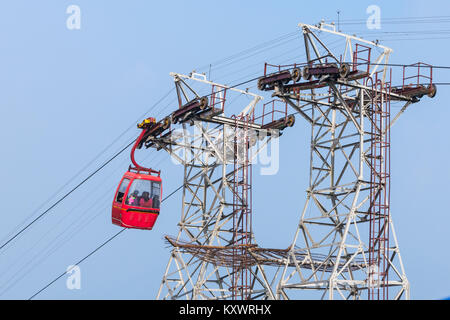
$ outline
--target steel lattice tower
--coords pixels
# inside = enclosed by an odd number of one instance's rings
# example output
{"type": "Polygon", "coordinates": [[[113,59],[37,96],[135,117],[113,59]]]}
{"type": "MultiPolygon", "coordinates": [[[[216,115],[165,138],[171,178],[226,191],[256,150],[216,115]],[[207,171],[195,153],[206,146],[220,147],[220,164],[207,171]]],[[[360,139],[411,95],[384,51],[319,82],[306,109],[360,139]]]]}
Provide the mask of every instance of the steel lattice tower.
{"type": "MultiPolygon", "coordinates": [[[[270,75],[260,80],[260,89],[273,91],[274,95],[284,100],[302,116],[311,127],[310,152],[310,178],[306,201],[301,213],[300,220],[276,289],[276,298],[288,300],[295,290],[313,290],[321,299],[399,299],[403,297],[409,300],[409,285],[405,272],[390,210],[390,129],[397,118],[412,103],[418,102],[424,95],[435,96],[436,89],[431,82],[431,67],[428,71],[430,76],[420,75],[421,64],[411,66],[419,70],[415,77],[404,77],[402,86],[392,87],[391,74],[387,66],[392,50],[376,43],[340,33],[322,23],[318,26],[300,24],[304,39],[307,61],[302,73],[305,82],[286,84],[282,81],[274,82],[270,75]],[[341,39],[343,51],[339,56],[333,53],[318,36],[325,34],[341,39]],[[391,120],[390,112],[391,101],[402,103],[401,111],[391,120]],[[417,83],[405,84],[410,79],[417,79],[417,83]],[[428,86],[420,83],[425,78],[428,86]],[[374,52],[378,53],[378,57],[373,57],[374,52]]],[[[298,73],[297,65],[293,65],[294,70],[298,73]]],[[[296,76],[292,71],[292,79],[296,76]]]]}
{"type": "Polygon", "coordinates": [[[404,67],[402,85],[395,86],[388,65],[391,49],[379,44],[335,31],[334,26],[321,23],[316,26],[299,24],[305,48],[306,61],[289,65],[264,65],[264,75],[258,80],[258,88],[276,98],[258,108],[262,96],[209,81],[205,77],[194,73],[188,76],[172,73],[177,91],[179,108],[146,135],[145,146],[164,150],[184,166],[182,208],[178,236],[165,237],[172,249],[157,299],[284,299],[301,298],[302,289],[315,293],[318,299],[409,299],[409,286],[402,260],[390,208],[390,133],[392,125],[405,110],[424,96],[434,97],[437,88],[432,84],[432,67],[421,63],[404,67]],[[252,164],[257,155],[278,136],[279,131],[294,125],[294,114],[300,115],[311,127],[309,181],[305,204],[300,210],[299,222],[290,244],[284,249],[259,248],[252,229],[252,164]],[[233,115],[227,117],[226,100],[233,92],[252,98],[251,102],[233,115]],[[206,86],[209,94],[201,97],[189,84],[188,80],[206,86]],[[321,38],[323,34],[332,39],[339,48],[332,51],[321,38]],[[401,110],[391,118],[391,103],[401,104],[401,110]],[[281,103],[281,112],[274,106],[281,103]],[[411,70],[418,73],[408,77],[411,70]]]}
{"type": "Polygon", "coordinates": [[[172,251],[158,295],[158,299],[253,299],[265,296],[269,287],[263,265],[258,265],[252,257],[251,250],[257,248],[251,226],[252,205],[252,161],[258,154],[273,138],[278,136],[278,130],[293,124],[287,121],[291,119],[285,113],[283,118],[264,127],[255,120],[254,106],[263,98],[248,92],[231,88],[208,81],[197,74],[186,76],[173,73],[179,99],[180,112],[187,110],[193,105],[202,104],[206,97],[200,97],[193,88],[186,83],[187,79],[208,86],[211,93],[200,109],[176,121],[181,124],[183,130],[158,137],[153,137],[147,141],[147,146],[164,149],[184,166],[182,212],[178,236],[165,238],[172,247],[172,251]],[[234,92],[251,97],[252,101],[237,115],[225,116],[226,97],[234,92]]]}

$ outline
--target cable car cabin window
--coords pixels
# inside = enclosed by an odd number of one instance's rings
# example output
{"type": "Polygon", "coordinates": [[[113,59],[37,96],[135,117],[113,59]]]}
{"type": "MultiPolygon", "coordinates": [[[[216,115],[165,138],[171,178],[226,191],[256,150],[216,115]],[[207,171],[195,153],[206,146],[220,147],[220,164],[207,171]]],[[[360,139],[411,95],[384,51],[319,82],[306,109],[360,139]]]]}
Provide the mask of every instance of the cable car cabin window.
{"type": "Polygon", "coordinates": [[[117,193],[116,200],[116,202],[118,202],[122,203],[123,199],[123,197],[130,181],[129,179],[123,179],[122,183],[121,184],[117,193]]]}
{"type": "Polygon", "coordinates": [[[152,198],[153,208],[159,209],[160,207],[160,200],[161,190],[161,186],[159,182],[152,182],[152,198]]]}
{"type": "Polygon", "coordinates": [[[159,209],[160,205],[160,189],[161,191],[160,183],[147,180],[139,179],[135,179],[132,183],[128,192],[128,196],[126,202],[127,205],[159,209]]]}

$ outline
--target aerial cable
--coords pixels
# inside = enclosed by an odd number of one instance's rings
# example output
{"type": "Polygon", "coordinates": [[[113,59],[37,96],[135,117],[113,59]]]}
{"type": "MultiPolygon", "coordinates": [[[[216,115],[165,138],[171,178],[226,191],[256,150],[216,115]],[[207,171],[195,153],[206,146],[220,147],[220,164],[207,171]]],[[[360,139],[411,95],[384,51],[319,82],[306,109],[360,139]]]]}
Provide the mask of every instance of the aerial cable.
{"type": "MultiPolygon", "coordinates": [[[[128,229],[124,228],[118,232],[111,237],[109,238],[98,247],[76,263],[76,266],[80,264],[91,256],[119,235],[124,231],[128,229]]],[[[43,291],[66,274],[66,273],[71,271],[73,269],[69,269],[68,271],[63,273],[57,277],[37,292],[28,299],[29,300],[33,299],[34,297],[43,291]]]]}
{"type": "MultiPolygon", "coordinates": [[[[425,16],[423,17],[409,17],[387,18],[382,18],[380,23],[393,24],[400,24],[423,23],[435,23],[450,22],[450,16],[425,16]]],[[[349,25],[366,24],[368,19],[347,19],[345,20],[340,20],[340,25],[349,25]]],[[[326,21],[330,21],[333,19],[326,19],[326,21]]]]}
{"type": "MultiPolygon", "coordinates": [[[[76,263],[76,265],[79,265],[111,241],[119,235],[124,231],[127,229],[125,227],[118,232],[109,238],[99,246],[83,258],[76,263]]],[[[30,300],[46,289],[66,274],[68,271],[61,274],[29,298],[30,300]]],[[[234,85],[229,87],[232,88],[237,87],[250,82],[257,80],[259,77],[257,78],[251,79],[234,85]]],[[[160,201],[162,202],[169,198],[170,197],[183,187],[183,185],[179,187],[166,197],[160,201]]],[[[126,146],[129,147],[136,140],[134,140],[129,144],[126,146]]],[[[1,249],[4,245],[0,248],[1,249]]]]}
{"type": "MultiPolygon", "coordinates": [[[[256,78],[242,82],[238,84],[231,86],[231,88],[237,87],[242,85],[253,81],[258,79],[260,77],[256,78]]],[[[0,249],[1,249],[11,241],[12,239],[9,240],[9,241],[0,247],[0,249]]],[[[28,226],[27,226],[18,233],[20,233],[24,231],[24,229],[28,228],[28,226]]],[[[36,220],[40,218],[40,216],[34,220],[31,224],[35,222],[36,220]]],[[[442,67],[441,65],[441,68],[450,68],[450,67],[442,67]]],[[[49,210],[54,207],[57,203],[55,205],[48,209],[49,210]]],[[[18,235],[17,233],[17,235],[12,238],[14,238],[18,235]]],[[[71,192],[74,191],[73,189],[71,192]]],[[[126,146],[129,147],[129,146],[130,145],[126,146]]],[[[79,186],[75,187],[78,188],[78,187],[79,186]]],[[[64,197],[65,198],[67,195],[64,197]]],[[[61,201],[63,200],[62,198],[61,201]]],[[[130,144],[131,146],[131,143],[130,144]]]]}
{"type": "MultiPolygon", "coordinates": [[[[57,195],[74,180],[93,163],[104,153],[116,142],[116,140],[120,139],[129,129],[128,129],[122,133],[112,142],[99,153],[71,178],[63,185],[51,196],[44,202],[29,216],[17,227],[16,226],[16,230],[18,229],[25,224],[26,220],[30,219],[34,214],[43,208],[45,204],[46,204],[57,195]]],[[[7,237],[11,237],[9,236],[15,231],[11,232],[10,233],[7,237]]]]}
{"type": "Polygon", "coordinates": [[[248,59],[254,56],[264,52],[270,49],[276,48],[280,46],[281,45],[292,42],[292,38],[287,40],[280,43],[276,44],[273,45],[268,48],[262,49],[258,51],[252,53],[246,56],[239,58],[239,59],[217,67],[212,67],[213,70],[216,71],[223,68],[240,61],[248,59]]]}
{"type": "MultiPolygon", "coordinates": [[[[134,143],[135,143],[137,139],[134,139],[129,143],[111,158],[98,168],[82,181],[68,192],[62,197],[42,213],[34,219],[19,231],[13,236],[0,246],[0,250],[6,246],[36,222],[40,220],[44,216],[76,190],[86,182],[107,165],[124,151],[134,143]]],[[[239,86],[252,81],[256,80],[257,78],[243,82],[239,83],[231,87],[231,88],[239,86]]],[[[163,100],[167,95],[175,89],[171,89],[164,97],[159,100],[157,104],[163,100]]],[[[129,129],[125,130],[128,131],[129,129]]]]}
{"type": "Polygon", "coordinates": [[[230,56],[206,65],[202,66],[197,69],[201,70],[207,68],[209,68],[210,64],[214,69],[215,66],[231,60],[248,53],[253,51],[264,47],[283,40],[287,38],[291,37],[297,34],[299,32],[297,31],[289,33],[268,41],[262,43],[248,49],[241,51],[230,56]]]}
{"type": "MultiPolygon", "coordinates": [[[[134,143],[136,139],[133,140],[107,161],[101,166],[93,172],[52,205],[41,214],[30,222],[24,227],[22,228],[0,246],[0,250],[2,249],[26,230],[32,225],[39,220],[61,202],[82,185],[86,182],[107,165],[124,151],[132,144],[134,143]]],[[[135,122],[123,132],[111,143],[82,169],[67,182],[55,192],[53,196],[52,196],[30,215],[25,221],[31,217],[36,212],[41,208],[51,199],[63,189],[91,164],[100,157],[101,153],[102,154],[113,145],[115,141],[123,136],[127,132],[135,126],[135,122]]],[[[154,108],[166,98],[175,88],[171,88],[165,95],[140,117],[140,118],[144,117],[154,108]]],[[[21,226],[22,225],[26,222],[22,222],[21,226]]]]}
{"type": "MultiPolygon", "coordinates": [[[[34,268],[64,245],[83,229],[97,218],[109,205],[105,202],[109,202],[108,197],[105,197],[111,192],[107,190],[101,197],[103,205],[99,203],[94,206],[100,206],[99,212],[88,219],[84,219],[83,221],[79,221],[74,225],[70,225],[57,235],[46,247],[33,257],[20,268],[20,270],[15,273],[7,280],[1,286],[5,287],[4,290],[0,291],[0,297],[12,287],[34,268]],[[6,287],[6,285],[12,281],[18,277],[19,277],[15,282],[6,287]],[[28,266],[28,271],[19,275],[28,266]],[[61,237],[66,233],[71,233],[65,237],[61,237]]],[[[85,210],[80,219],[87,216],[91,210],[85,210]]],[[[13,266],[19,262],[18,260],[4,270],[10,270],[12,266],[13,266]]],[[[165,159],[160,159],[157,165],[161,163],[165,159]]],[[[103,184],[108,180],[106,179],[100,184],[103,184]]],[[[60,224],[64,217],[56,224],[60,224]]],[[[153,156],[152,159],[158,158],[158,156],[153,156]]],[[[84,202],[86,198],[85,196],[81,202],[84,202]]],[[[70,214],[75,208],[68,213],[70,214]]],[[[42,238],[37,242],[41,242],[42,238]]],[[[29,253],[25,253],[26,257],[29,253]]],[[[121,164],[118,167],[125,165],[121,164]]],[[[30,252],[33,248],[27,251],[30,252]]],[[[37,243],[36,241],[34,247],[35,247],[37,243]]],[[[149,158],[148,155],[145,159],[149,158]]]]}
{"type": "MultiPolygon", "coordinates": [[[[87,181],[119,155],[134,143],[136,143],[137,139],[134,139],[129,143],[110,159],[81,182],[67,193],[61,198],[41,214],[28,224],[12,237],[1,246],[0,249],[4,248],[7,245],[26,230],[33,224],[43,217],[46,214],[66,198],[83,184],[87,181]]],[[[256,80],[257,78],[251,79],[237,84],[232,86],[231,88],[242,85],[249,82],[256,80]]],[[[161,201],[163,201],[173,194],[173,193],[161,201]]],[[[174,191],[174,193],[180,189],[181,187],[174,191]]]]}
{"type": "MultiPolygon", "coordinates": [[[[105,241],[99,246],[92,251],[76,263],[75,266],[79,265],[111,241],[118,236],[124,231],[128,229],[126,228],[122,228],[122,229],[112,236],[105,241]]],[[[40,293],[46,289],[66,274],[72,270],[73,269],[69,269],[69,270],[61,274],[54,279],[37,292],[31,296],[28,300],[31,300],[40,293]]],[[[183,187],[183,185],[181,185],[167,196],[163,199],[162,198],[161,203],[165,201],[165,200],[169,198],[183,187]]]]}
{"type": "Polygon", "coordinates": [[[136,141],[134,139],[107,161],[103,164],[97,169],[90,174],[83,180],[52,205],[37,217],[29,223],[18,232],[12,237],[0,246],[0,250],[4,248],[8,244],[32,225],[40,219],[55,207],[72,193],[96,174],[124,151],[136,141]]]}

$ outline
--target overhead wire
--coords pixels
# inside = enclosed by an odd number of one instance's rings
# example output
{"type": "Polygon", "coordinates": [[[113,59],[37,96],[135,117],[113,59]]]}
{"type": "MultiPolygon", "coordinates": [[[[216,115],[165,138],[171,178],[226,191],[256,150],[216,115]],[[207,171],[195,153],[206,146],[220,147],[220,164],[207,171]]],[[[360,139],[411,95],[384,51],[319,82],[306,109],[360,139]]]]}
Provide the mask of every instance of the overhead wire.
{"type": "Polygon", "coordinates": [[[269,40],[257,45],[239,52],[231,55],[231,56],[226,57],[214,62],[202,66],[196,69],[200,70],[204,70],[205,69],[210,67],[208,66],[217,66],[223,63],[245,54],[252,51],[252,50],[256,50],[268,45],[270,45],[279,41],[281,41],[288,37],[295,35],[299,32],[297,31],[293,32],[290,32],[273,39],[269,40]]]}
{"type": "MultiPolygon", "coordinates": [[[[120,231],[108,239],[86,256],[74,265],[78,265],[84,261],[116,237],[122,232],[127,228],[125,228],[120,231]]],[[[53,280],[43,288],[33,295],[33,296],[29,298],[32,299],[37,295],[59,279],[67,273],[65,271],[64,273],[60,275],[56,278],[53,280]]],[[[162,202],[170,197],[183,187],[183,185],[182,185],[179,187],[161,201],[162,204],[162,202]]],[[[230,88],[239,86],[244,84],[255,80],[256,79],[251,79],[244,82],[239,83],[232,86],[230,88]]]]}
{"type": "MultiPolygon", "coordinates": [[[[32,225],[39,220],[61,202],[93,176],[108,164],[128,147],[132,144],[132,142],[124,148],[107,161],[99,168],[93,172],[52,205],[46,210],[17,232],[10,238],[3,243],[0,247],[1,250],[25,231],[32,225]]],[[[294,35],[298,32],[292,32],[277,38],[243,51],[230,57],[221,60],[217,63],[222,63],[238,57],[241,55],[249,53],[253,50],[261,48],[283,40],[294,35]]],[[[82,172],[88,167],[104,153],[110,146],[114,144],[115,140],[103,150],[87,164],[75,175],[68,181],[51,197],[48,199],[51,199],[75,179],[82,172]]],[[[133,124],[118,137],[121,137],[135,125],[133,124]]],[[[164,96],[157,102],[155,106],[165,98],[173,89],[164,96]]],[[[36,210],[37,211],[44,206],[43,205],[36,210]]],[[[143,116],[149,112],[149,109],[143,116]]],[[[34,211],[32,215],[34,215],[34,211]]]]}
{"type": "MultiPolygon", "coordinates": [[[[76,190],[95,175],[112,161],[130,146],[133,144],[136,139],[134,139],[119,151],[116,153],[108,160],[90,174],[74,187],[55,202],[43,212],[23,227],[15,229],[21,229],[18,231],[16,231],[14,235],[8,237],[9,239],[3,242],[4,243],[0,246],[0,250],[1,250],[20,235],[54,208],[76,190]]],[[[60,188],[58,190],[54,195],[58,194],[62,190],[84,171],[84,170],[96,160],[108,149],[113,145],[116,140],[114,140],[86,165],[82,169],[60,188]]],[[[164,100],[174,89],[172,88],[151,108],[144,113],[140,118],[144,117],[147,114],[156,106],[164,100]]],[[[117,139],[119,139],[135,125],[135,122],[119,135],[117,139]]],[[[31,215],[21,223],[21,226],[36,212],[40,209],[34,211],[32,215],[31,215]]],[[[41,208],[45,205],[42,205],[38,208],[41,208]]]]}
{"type": "MultiPolygon", "coordinates": [[[[134,140],[130,143],[118,153],[113,157],[106,162],[99,168],[92,173],[86,178],[67,193],[46,210],[33,220],[29,223],[1,246],[0,249],[2,249],[26,230],[32,225],[40,219],[61,202],[93,176],[108,164],[121,153],[132,144],[136,140],[134,140]]],[[[91,164],[105,151],[111,146],[109,145],[92,160],[70,180],[60,189],[62,189],[66,186],[75,178],[86,168],[91,164]]],[[[124,135],[132,126],[129,128],[120,135],[120,137],[124,135]]],[[[242,85],[242,83],[234,85],[237,86],[242,85]]],[[[165,98],[164,96],[161,100],[165,98]]],[[[270,42],[265,43],[269,44],[270,42]]]]}
{"type": "MultiPolygon", "coordinates": [[[[170,92],[174,91],[174,89],[172,89],[162,97],[153,107],[153,108],[160,104],[161,106],[159,111],[155,110],[155,111],[158,115],[162,110],[164,108],[172,104],[176,99],[174,99],[171,101],[166,105],[161,105],[160,102],[161,102],[167,97],[170,92]]],[[[121,134],[121,136],[123,135],[133,127],[135,126],[133,125],[131,125],[128,129],[121,134]]],[[[158,155],[152,157],[152,159],[155,159],[160,157],[161,153],[156,154],[158,155]]],[[[66,214],[60,221],[61,221],[70,216],[70,214],[66,214]]],[[[151,109],[147,111],[145,111],[147,112],[140,117],[142,117],[144,116],[151,111],[151,109]]],[[[133,139],[130,143],[134,142],[135,140],[135,138],[133,138],[133,139]]],[[[145,160],[149,157],[147,155],[144,160],[145,160]]],[[[55,238],[52,242],[56,240],[55,238]]],[[[158,162],[160,163],[162,160],[158,162]]],[[[71,211],[73,211],[74,207],[71,211]]],[[[36,244],[34,241],[34,245],[36,244]]],[[[120,150],[123,151],[123,149],[120,150]]],[[[52,230],[52,228],[49,229],[52,230]]],[[[17,259],[16,262],[18,261],[17,259]]],[[[0,295],[2,294],[1,292],[0,295]]]]}
{"type": "MultiPolygon", "coordinates": [[[[126,228],[122,228],[122,229],[113,235],[89,253],[84,257],[77,262],[74,266],[78,266],[79,265],[111,241],[119,235],[124,231],[128,229],[126,228]]],[[[58,280],[73,269],[73,267],[68,270],[64,272],[51,281],[38,291],[27,300],[31,300],[35,297],[40,293],[49,287],[58,280]]],[[[168,199],[169,198],[177,192],[184,186],[182,185],[181,185],[167,196],[163,199],[162,198],[161,203],[168,199]]]]}
{"type": "Polygon", "coordinates": [[[130,146],[134,143],[136,139],[135,139],[130,143],[128,144],[117,153],[90,174],[79,183],[63,196],[43,212],[24,227],[8,240],[0,246],[0,250],[6,246],[12,241],[29,228],[33,224],[38,221],[55,207],[81,186],[112,161],[130,146]]]}
{"type": "MultiPolygon", "coordinates": [[[[57,204],[60,202],[83,183],[87,181],[87,179],[91,178],[94,174],[103,168],[116,157],[126,149],[129,145],[135,141],[134,137],[133,140],[118,152],[116,153],[114,157],[110,159],[106,162],[99,168],[89,176],[81,183],[70,191],[70,193],[66,194],[64,198],[62,198],[45,212],[38,217],[30,223],[17,234],[13,237],[17,237],[20,233],[25,231],[31,224],[35,222],[42,217],[57,204]]],[[[121,134],[121,136],[134,126],[135,125],[133,125],[121,134]]],[[[8,245],[7,244],[13,240],[13,238],[12,238],[3,245],[4,246],[8,245]]],[[[162,101],[167,95],[166,93],[166,95],[162,97],[158,103],[162,101]]],[[[175,89],[170,89],[169,93],[174,90],[175,89]]],[[[146,112],[147,113],[151,111],[151,109],[146,112]]],[[[52,244],[53,242],[54,241],[58,239],[53,239],[52,244]]],[[[160,153],[159,154],[155,157],[159,157],[160,153]]],[[[109,148],[112,144],[108,146],[109,148]]],[[[64,216],[67,217],[68,215],[64,216]]],[[[2,295],[4,292],[3,290],[2,295]]],[[[18,260],[15,261],[18,262],[18,260]]],[[[107,149],[106,147],[105,150],[107,149]]]]}
{"type": "MultiPolygon", "coordinates": [[[[8,240],[0,246],[0,250],[2,249],[19,235],[27,229],[34,223],[47,213],[74,191],[80,186],[94,175],[106,165],[110,162],[108,161],[92,174],[88,176],[88,178],[84,180],[55,203],[49,208],[23,228],[8,240]]],[[[285,38],[288,38],[298,34],[297,30],[296,32],[289,33],[280,37],[266,42],[262,44],[243,51],[237,54],[221,60],[216,63],[217,64],[223,63],[236,58],[240,55],[247,54],[252,50],[259,49],[265,46],[272,45],[268,48],[264,49],[263,51],[273,48],[273,43],[280,42],[281,40],[285,40],[280,44],[286,43],[291,41],[289,38],[287,42],[285,38]]],[[[102,151],[81,170],[71,179],[59,189],[63,189],[67,184],[81,173],[87,167],[92,163],[105,151],[114,143],[114,141],[102,151]]],[[[231,63],[235,63],[260,53],[260,51],[251,54],[243,57],[230,63],[225,64],[220,67],[213,67],[216,68],[222,68],[231,64],[231,63]]],[[[128,129],[123,132],[119,137],[131,129],[133,125],[131,125],[128,129]]],[[[172,90],[170,90],[157,104],[167,96],[172,90]]],[[[341,22],[345,25],[345,19],[341,22]]],[[[148,110],[144,115],[148,113],[148,110]]],[[[243,77],[238,80],[245,78],[243,77]]],[[[239,84],[235,86],[239,86],[239,84]]]]}
{"type": "MultiPolygon", "coordinates": [[[[89,256],[105,245],[123,231],[122,229],[121,231],[109,239],[93,252],[91,252],[91,254],[84,258],[83,257],[82,261],[78,263],[80,263],[85,260],[89,256]]],[[[257,77],[237,84],[233,84],[230,88],[238,87],[244,84],[257,80],[260,77],[257,77]]],[[[38,292],[29,299],[31,299],[45,289],[44,287],[41,291],[38,292]]],[[[237,62],[247,59],[244,57],[239,60],[235,61],[237,62]]],[[[63,275],[67,273],[63,273],[59,278],[63,276],[63,275]]],[[[450,68],[450,67],[442,66],[445,68],[450,68]]],[[[239,79],[235,81],[238,81],[242,78],[239,78],[239,79]]],[[[51,284],[52,283],[48,284],[51,285],[51,284]]],[[[55,281],[58,279],[54,280],[55,281]]],[[[1,246],[0,248],[1,250],[1,246]]]]}
{"type": "MultiPolygon", "coordinates": [[[[84,171],[88,167],[96,160],[107,150],[113,145],[115,141],[122,137],[125,133],[129,131],[135,124],[133,123],[112,142],[103,150],[95,157],[90,161],[76,174],[70,179],[61,187],[45,202],[36,210],[23,222],[19,225],[22,226],[25,222],[25,221],[35,214],[39,210],[51,199],[62,190],[84,171]]],[[[65,195],[36,218],[34,219],[24,227],[17,232],[0,246],[0,250],[4,248],[8,244],[32,225],[52,209],[69,195],[85,182],[91,178],[91,177],[105,166],[102,166],[91,175],[90,175],[78,185],[65,195]]],[[[214,63],[215,66],[219,64],[223,63],[236,58],[241,55],[246,54],[254,50],[262,48],[269,45],[272,45],[285,39],[297,34],[297,30],[281,36],[258,45],[240,52],[231,56],[218,61],[214,63]]],[[[157,105],[169,95],[174,89],[170,89],[155,105],[157,105]]],[[[151,109],[143,114],[140,118],[144,117],[145,115],[149,113],[151,109]]],[[[244,58],[240,58],[239,61],[244,58]]],[[[226,64],[230,66],[230,63],[226,64]]],[[[108,161],[105,165],[110,162],[108,161]]],[[[236,63],[236,61],[232,63],[236,63]]]]}
{"type": "MultiPolygon", "coordinates": [[[[450,23],[450,16],[424,16],[422,17],[402,17],[380,18],[380,22],[384,24],[412,24],[435,23],[450,23]]],[[[348,19],[340,20],[339,25],[358,25],[367,23],[367,18],[363,19],[348,19]]],[[[331,23],[333,19],[324,19],[329,23],[331,23]]]]}
{"type": "MultiPolygon", "coordinates": [[[[107,244],[122,233],[124,231],[128,229],[124,228],[123,228],[108,239],[95,249],[76,263],[75,265],[79,265],[107,244]]],[[[71,268],[54,279],[49,283],[30,297],[28,300],[31,300],[40,293],[49,287],[58,280],[62,277],[68,272],[69,272],[74,268],[71,268]]]]}
{"type": "Polygon", "coordinates": [[[253,53],[236,60],[228,63],[227,64],[223,64],[217,67],[216,67],[211,68],[215,71],[222,69],[232,64],[248,59],[268,50],[279,47],[279,46],[284,44],[291,43],[292,41],[292,39],[287,39],[287,40],[280,43],[275,44],[267,48],[262,49],[253,53]]]}
{"type": "MultiPolygon", "coordinates": [[[[46,247],[32,257],[2,285],[4,289],[0,292],[0,296],[4,294],[19,281],[33,269],[37,267],[40,263],[49,257],[82,230],[84,229],[102,213],[109,206],[111,190],[107,189],[97,200],[102,200],[89,205],[87,210],[84,211],[83,214],[78,217],[75,223],[71,223],[55,237],[52,240],[46,247]],[[96,211],[98,206],[102,206],[101,210],[99,209],[97,214],[92,216],[87,216],[92,211],[96,211]],[[68,233],[71,228],[73,231],[60,241],[58,241],[62,236],[68,233]],[[35,261],[41,256],[37,263],[35,261]],[[86,215],[87,217],[86,219],[82,220],[86,215]],[[12,281],[12,284],[8,286],[12,281]],[[26,268],[27,270],[23,272],[26,268]]],[[[43,237],[33,243],[33,247],[28,250],[23,256],[29,257],[30,251],[34,250],[37,246],[48,234],[47,232],[43,237]]],[[[62,217],[55,227],[53,226],[49,229],[53,229],[69,216],[77,207],[73,207],[71,211],[62,217]]],[[[17,264],[19,260],[16,260],[13,264],[9,265],[5,270],[10,270],[17,264]]],[[[93,195],[92,193],[80,200],[79,204],[84,203],[88,197],[93,195]]],[[[98,185],[104,184],[107,180],[111,180],[110,175],[98,185]]],[[[162,159],[154,165],[157,166],[165,159],[162,159]]],[[[117,168],[123,165],[127,160],[126,158],[117,168]]],[[[144,160],[146,160],[151,155],[150,152],[144,160]]],[[[5,275],[4,271],[1,276],[5,275]]]]}
{"type": "MultiPolygon", "coordinates": [[[[379,29],[365,30],[346,30],[347,33],[357,32],[359,36],[365,35],[368,37],[372,37],[381,36],[377,40],[383,43],[385,42],[402,41],[419,41],[442,40],[450,39],[450,37],[436,37],[439,35],[448,35],[450,30],[446,29],[432,30],[423,30],[423,26],[415,30],[402,31],[380,31],[379,29]],[[420,35],[431,35],[431,37],[417,37],[420,35]]],[[[419,25],[423,24],[440,25],[450,23],[450,16],[443,15],[445,16],[426,16],[406,17],[402,17],[380,18],[380,25],[389,25],[393,27],[404,25],[419,25]]],[[[340,20],[339,24],[339,28],[347,26],[367,25],[367,18],[360,19],[352,19],[340,20]]],[[[333,23],[331,19],[324,19],[328,24],[333,23]]]]}

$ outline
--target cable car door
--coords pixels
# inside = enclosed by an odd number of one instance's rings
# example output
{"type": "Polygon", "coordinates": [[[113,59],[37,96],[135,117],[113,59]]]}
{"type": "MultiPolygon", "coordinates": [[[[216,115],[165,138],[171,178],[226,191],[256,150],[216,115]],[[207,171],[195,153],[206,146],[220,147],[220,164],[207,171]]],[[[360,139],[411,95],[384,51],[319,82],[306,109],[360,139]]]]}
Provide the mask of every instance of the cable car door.
{"type": "Polygon", "coordinates": [[[112,215],[112,221],[113,223],[118,225],[122,225],[122,208],[125,197],[130,181],[129,177],[124,177],[119,185],[113,202],[112,215]]]}

